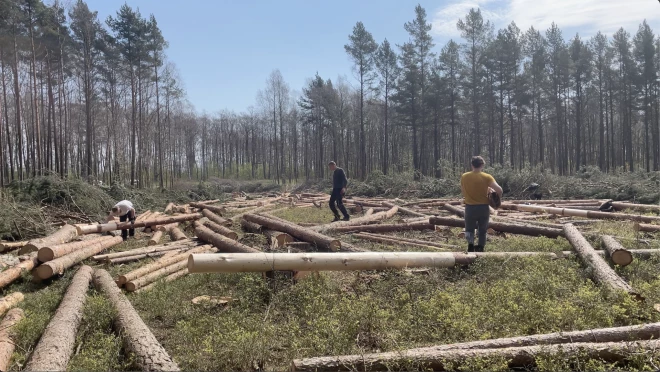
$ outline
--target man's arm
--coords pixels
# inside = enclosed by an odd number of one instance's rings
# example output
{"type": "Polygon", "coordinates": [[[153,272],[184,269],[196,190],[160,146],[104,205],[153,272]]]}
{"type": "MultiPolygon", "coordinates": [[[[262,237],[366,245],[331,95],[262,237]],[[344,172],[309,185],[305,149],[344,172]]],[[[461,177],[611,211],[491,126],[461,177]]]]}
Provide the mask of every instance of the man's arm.
{"type": "Polygon", "coordinates": [[[131,209],[129,212],[129,220],[134,221],[136,219],[136,215],[135,210],[136,209],[132,208],[131,209]]]}
{"type": "Polygon", "coordinates": [[[110,222],[114,221],[114,216],[112,212],[110,212],[107,217],[106,220],[106,222],[110,222]]]}
{"type": "Polygon", "coordinates": [[[341,173],[342,177],[342,188],[344,192],[346,188],[348,183],[346,175],[343,169],[342,169],[341,173]]]}
{"type": "Polygon", "coordinates": [[[490,183],[489,187],[493,189],[501,198],[503,191],[503,190],[498,183],[494,180],[490,183]]]}

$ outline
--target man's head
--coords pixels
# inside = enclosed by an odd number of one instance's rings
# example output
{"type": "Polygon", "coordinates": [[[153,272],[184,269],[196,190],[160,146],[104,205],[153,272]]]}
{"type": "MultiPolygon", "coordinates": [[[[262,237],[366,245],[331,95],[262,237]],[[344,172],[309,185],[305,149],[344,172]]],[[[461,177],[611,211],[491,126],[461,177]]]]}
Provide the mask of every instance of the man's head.
{"type": "Polygon", "coordinates": [[[336,162],[332,161],[328,163],[329,169],[333,171],[337,168],[336,162]]]}
{"type": "Polygon", "coordinates": [[[471,166],[473,170],[479,170],[483,169],[485,163],[484,159],[480,156],[473,156],[471,160],[471,166]]]}
{"type": "Polygon", "coordinates": [[[116,215],[117,214],[119,213],[119,208],[117,207],[112,207],[111,212],[111,213],[116,215]]]}

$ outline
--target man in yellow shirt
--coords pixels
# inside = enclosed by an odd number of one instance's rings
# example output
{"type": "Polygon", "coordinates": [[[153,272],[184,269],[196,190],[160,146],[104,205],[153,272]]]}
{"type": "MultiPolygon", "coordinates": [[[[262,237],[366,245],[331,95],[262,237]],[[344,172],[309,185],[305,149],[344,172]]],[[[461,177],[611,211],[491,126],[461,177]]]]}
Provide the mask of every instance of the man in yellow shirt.
{"type": "Polygon", "coordinates": [[[481,156],[474,156],[471,161],[472,171],[463,174],[461,178],[461,188],[465,204],[465,236],[468,243],[468,252],[484,252],[485,245],[490,213],[488,193],[492,189],[501,197],[502,193],[502,189],[491,175],[483,172],[485,161],[481,156]],[[475,229],[478,229],[478,244],[474,246],[475,229]]]}

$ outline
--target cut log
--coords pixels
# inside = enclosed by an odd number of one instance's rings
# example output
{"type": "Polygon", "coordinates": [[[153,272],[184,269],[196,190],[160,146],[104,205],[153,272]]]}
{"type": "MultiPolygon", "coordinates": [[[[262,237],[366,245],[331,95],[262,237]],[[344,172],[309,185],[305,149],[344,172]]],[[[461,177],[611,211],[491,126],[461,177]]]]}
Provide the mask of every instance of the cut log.
{"type": "Polygon", "coordinates": [[[276,270],[297,271],[330,271],[353,270],[374,270],[397,269],[416,267],[454,267],[456,260],[453,253],[437,252],[362,252],[358,253],[294,253],[224,254],[193,254],[188,257],[188,269],[190,273],[227,272],[263,272],[276,270]]]}
{"type": "MultiPolygon", "coordinates": [[[[163,282],[170,282],[175,280],[188,274],[188,270],[187,267],[183,269],[169,275],[162,279],[163,282]]],[[[158,281],[155,282],[147,285],[136,290],[135,293],[139,293],[147,291],[151,289],[156,286],[158,281]]]]}
{"type": "Polygon", "coordinates": [[[411,365],[419,365],[423,370],[444,371],[451,371],[460,369],[466,362],[491,358],[506,361],[508,369],[526,369],[536,364],[536,358],[545,358],[549,355],[559,355],[562,360],[570,360],[576,358],[596,359],[600,362],[612,363],[624,361],[628,357],[637,357],[641,354],[655,351],[660,345],[660,340],[651,340],[632,343],[616,342],[576,343],[500,348],[478,349],[448,349],[415,351],[415,349],[405,351],[373,354],[322,357],[293,360],[291,371],[312,371],[316,372],[337,371],[384,371],[404,369],[409,369],[411,365]]]}
{"type": "Polygon", "coordinates": [[[133,353],[137,367],[144,371],[179,371],[179,367],[172,359],[158,341],[133,307],[128,299],[123,295],[110,276],[105,270],[96,270],[93,277],[95,288],[106,295],[116,310],[115,327],[118,334],[122,336],[126,350],[133,353]]]}
{"type": "Polygon", "coordinates": [[[77,332],[83,316],[83,310],[89,285],[92,279],[93,269],[86,265],[80,267],[74,276],[55,314],[50,321],[33,352],[29,362],[26,367],[26,371],[65,371],[74,350],[77,332]]]}
{"type": "Polygon", "coordinates": [[[286,223],[281,220],[277,220],[272,218],[253,214],[247,214],[242,217],[251,222],[256,223],[269,229],[282,232],[287,233],[297,239],[315,244],[320,249],[331,251],[337,251],[341,248],[342,244],[340,241],[303,227],[297,226],[291,223],[286,223]]]}
{"type": "MultiPolygon", "coordinates": [[[[405,207],[399,206],[398,208],[398,212],[404,215],[406,215],[416,217],[430,217],[426,215],[405,207]]],[[[382,204],[383,206],[392,208],[395,204],[388,202],[383,202],[382,204]]]]}
{"type": "Polygon", "coordinates": [[[244,230],[251,233],[258,234],[262,234],[266,236],[271,247],[281,248],[285,246],[286,244],[294,241],[293,237],[289,234],[277,231],[266,229],[259,225],[242,219],[241,224],[244,230]]]}
{"type": "Polygon", "coordinates": [[[617,241],[613,237],[605,235],[602,237],[602,241],[606,251],[607,251],[612,262],[618,265],[623,266],[627,266],[632,262],[633,258],[632,254],[617,241]]]}
{"type": "Polygon", "coordinates": [[[211,248],[210,244],[198,247],[197,247],[186,252],[175,255],[164,259],[161,259],[153,263],[146,265],[122,275],[119,276],[115,282],[120,287],[124,286],[128,282],[175,263],[186,260],[189,254],[194,253],[199,253],[207,250],[211,248]]]}
{"type": "Polygon", "coordinates": [[[177,250],[162,252],[157,252],[137,255],[117,258],[105,260],[106,264],[114,265],[128,263],[138,261],[142,259],[149,258],[153,258],[153,259],[162,257],[167,254],[171,252],[179,253],[184,249],[177,249],[177,250]]]}
{"type": "Polygon", "coordinates": [[[223,226],[228,227],[232,226],[232,221],[223,218],[218,215],[207,209],[205,209],[200,213],[209,220],[219,225],[223,226]]]}
{"type": "MultiPolygon", "coordinates": [[[[387,244],[392,245],[398,245],[410,247],[415,247],[431,249],[440,250],[448,250],[447,247],[438,247],[434,246],[424,243],[417,243],[405,241],[396,238],[383,236],[370,235],[366,235],[363,233],[353,234],[353,237],[358,239],[387,244]]],[[[454,246],[451,248],[459,248],[458,246],[454,246]]]]}
{"type": "Polygon", "coordinates": [[[164,231],[155,231],[152,236],[149,240],[147,244],[149,246],[159,245],[158,244],[162,238],[163,232],[164,231]]]}
{"type": "MultiPolygon", "coordinates": [[[[364,214],[364,216],[370,216],[374,214],[374,208],[369,208],[364,214]]],[[[362,209],[362,207],[359,208],[362,209]]]]}
{"type": "Polygon", "coordinates": [[[580,217],[592,219],[624,220],[626,220],[649,223],[660,221],[660,216],[649,216],[628,214],[580,210],[567,208],[547,207],[543,206],[519,205],[510,204],[506,207],[521,211],[545,213],[566,216],[580,217]]]}
{"type": "Polygon", "coordinates": [[[619,202],[611,202],[612,207],[616,210],[619,211],[628,209],[633,210],[641,211],[656,212],[660,212],[660,205],[650,205],[638,204],[619,202]]]}
{"type": "Polygon", "coordinates": [[[165,225],[160,225],[153,227],[158,231],[160,231],[164,233],[169,233],[170,230],[175,227],[178,227],[178,223],[179,222],[165,225]]]}
{"type": "Polygon", "coordinates": [[[220,202],[220,200],[218,199],[215,199],[211,200],[199,201],[196,203],[201,204],[212,204],[220,202]]]}
{"type": "Polygon", "coordinates": [[[18,242],[4,242],[0,243],[0,253],[8,252],[14,249],[21,248],[28,244],[28,241],[20,241],[18,242]]]}
{"type": "Polygon", "coordinates": [[[37,253],[33,252],[29,257],[29,258],[15,266],[5,270],[0,273],[0,289],[4,288],[22,276],[23,271],[30,271],[38,264],[37,253]]]}
{"type": "Polygon", "coordinates": [[[191,201],[190,206],[196,208],[200,210],[204,210],[205,209],[210,211],[220,216],[222,216],[225,212],[225,207],[213,206],[201,203],[196,203],[192,202],[191,201]]]}
{"type": "Polygon", "coordinates": [[[0,298],[0,316],[4,315],[7,311],[16,306],[16,305],[24,300],[24,295],[20,292],[14,292],[4,297],[0,298]]]}
{"type": "Polygon", "coordinates": [[[380,212],[372,214],[357,218],[352,219],[349,221],[345,221],[335,222],[327,224],[311,227],[310,230],[319,231],[333,231],[337,228],[349,226],[353,226],[374,223],[378,221],[387,219],[391,218],[396,214],[398,210],[398,206],[394,206],[385,212],[380,212]]]}
{"type": "Polygon", "coordinates": [[[174,250],[192,246],[196,246],[200,243],[198,241],[190,240],[185,241],[179,241],[167,243],[157,246],[134,249],[126,251],[94,256],[93,259],[96,261],[102,261],[117,258],[157,252],[162,252],[174,250]]]}
{"type": "Polygon", "coordinates": [[[78,236],[77,229],[75,226],[67,224],[63,226],[56,232],[43,238],[31,240],[23,247],[20,249],[18,254],[21,255],[27,254],[38,251],[41,248],[54,245],[57,245],[69,242],[78,236]]]}
{"type": "Polygon", "coordinates": [[[194,214],[190,214],[168,217],[164,217],[156,219],[137,222],[133,223],[127,222],[119,223],[113,222],[105,224],[92,225],[76,226],[80,235],[95,233],[108,232],[106,231],[121,230],[150,226],[165,225],[173,223],[197,220],[203,216],[200,214],[196,213],[194,214]]]}
{"type": "MultiPolygon", "coordinates": [[[[556,238],[563,235],[563,231],[561,229],[547,228],[538,226],[519,224],[515,224],[495,222],[490,222],[489,227],[496,231],[517,234],[533,236],[545,236],[551,238],[556,238]]],[[[450,217],[441,217],[437,216],[429,218],[429,223],[436,225],[465,228],[464,220],[450,217]]]]}
{"type": "Polygon", "coordinates": [[[145,219],[147,216],[151,214],[151,211],[149,210],[146,211],[136,216],[136,221],[140,221],[145,219]]]}
{"type": "MultiPolygon", "coordinates": [[[[143,276],[128,282],[125,285],[126,291],[133,292],[139,289],[155,282],[161,278],[165,277],[171,274],[181,271],[187,267],[187,257],[184,259],[143,276]]],[[[211,248],[210,246],[205,249],[205,252],[217,252],[217,248],[211,248]]]]}
{"type": "Polygon", "coordinates": [[[253,214],[262,212],[266,211],[272,207],[271,205],[267,205],[259,207],[237,214],[230,219],[235,223],[239,223],[242,218],[247,214],[253,214]]]}
{"type": "Polygon", "coordinates": [[[0,371],[8,371],[10,366],[11,358],[15,349],[16,344],[12,336],[14,326],[20,322],[24,317],[24,311],[19,308],[14,308],[8,312],[0,324],[0,371]]]}
{"type": "Polygon", "coordinates": [[[197,226],[195,229],[195,233],[198,238],[217,247],[222,252],[253,253],[260,252],[259,250],[245,245],[226,237],[223,235],[216,233],[205,226],[197,226]]]}
{"type": "Polygon", "coordinates": [[[465,217],[465,213],[464,208],[457,206],[446,204],[441,208],[459,217],[463,218],[465,217]]]}
{"type": "Polygon", "coordinates": [[[170,202],[171,203],[168,203],[164,210],[165,215],[166,214],[168,214],[172,213],[174,207],[174,203],[170,202]]]}
{"type": "Polygon", "coordinates": [[[304,251],[308,251],[313,250],[311,249],[315,247],[313,245],[307,242],[288,242],[290,243],[286,243],[286,247],[290,247],[296,249],[304,251]]]}
{"type": "Polygon", "coordinates": [[[255,234],[261,234],[263,230],[263,227],[255,223],[242,219],[241,221],[241,225],[244,231],[247,232],[255,234]]]}
{"type": "Polygon", "coordinates": [[[404,245],[407,244],[415,246],[431,247],[445,249],[451,248],[456,249],[461,247],[455,245],[438,243],[431,241],[426,241],[422,240],[389,236],[380,235],[368,233],[359,233],[352,236],[360,238],[365,238],[365,240],[369,240],[378,241],[377,239],[384,239],[384,241],[390,241],[399,243],[404,245]]]}
{"type": "Polygon", "coordinates": [[[379,224],[373,225],[351,226],[338,228],[334,229],[334,232],[344,233],[353,232],[361,232],[380,233],[389,232],[412,231],[434,230],[435,226],[429,223],[427,218],[426,220],[417,222],[397,224],[379,224]]]}
{"type": "Polygon", "coordinates": [[[98,254],[103,251],[112,246],[122,243],[123,241],[121,237],[111,237],[111,238],[63,256],[50,261],[46,262],[39,266],[34,270],[33,274],[36,278],[44,280],[58,274],[62,274],[64,270],[71,267],[76,264],[81,262],[86,259],[98,254]]]}
{"type": "Polygon", "coordinates": [[[598,205],[603,202],[599,200],[589,199],[564,200],[556,199],[546,199],[544,200],[503,200],[502,203],[519,204],[530,204],[534,205],[537,204],[548,204],[546,205],[555,204],[583,204],[594,203],[594,205],[598,205]]]}
{"type": "Polygon", "coordinates": [[[660,231],[660,225],[645,224],[635,223],[634,226],[635,231],[650,232],[656,232],[660,231]]]}
{"type": "Polygon", "coordinates": [[[41,262],[47,262],[63,256],[78,250],[82,249],[98,244],[115,239],[114,237],[110,236],[101,236],[93,239],[57,245],[50,247],[45,247],[38,250],[37,257],[41,262]]]}
{"type": "Polygon", "coordinates": [[[171,240],[174,241],[179,241],[186,240],[188,239],[186,235],[176,226],[169,229],[169,235],[171,240]]]}
{"type": "Polygon", "coordinates": [[[580,258],[592,271],[594,279],[602,285],[610,288],[614,290],[622,290],[632,295],[639,300],[644,300],[641,295],[633,290],[631,286],[622,279],[607,263],[603,258],[598,255],[590,244],[574,225],[570,224],[566,224],[563,229],[566,238],[571,244],[580,258]]]}
{"type": "Polygon", "coordinates": [[[238,234],[224,226],[218,224],[208,219],[203,219],[195,222],[195,227],[202,225],[207,227],[216,233],[220,234],[224,236],[233,240],[238,240],[238,234]]]}

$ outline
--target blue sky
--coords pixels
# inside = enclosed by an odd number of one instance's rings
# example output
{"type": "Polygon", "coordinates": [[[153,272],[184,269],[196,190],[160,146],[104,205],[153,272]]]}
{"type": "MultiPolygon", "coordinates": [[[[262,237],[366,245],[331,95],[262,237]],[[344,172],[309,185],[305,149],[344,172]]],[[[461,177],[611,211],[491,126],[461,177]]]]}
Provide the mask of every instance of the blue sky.
{"type": "MultiPolygon", "coordinates": [[[[257,91],[265,86],[265,81],[272,70],[279,69],[293,90],[299,92],[307,80],[317,72],[324,78],[336,79],[341,74],[354,82],[351,65],[343,47],[356,21],[362,21],[379,44],[386,37],[392,44],[400,44],[409,39],[402,25],[414,17],[414,7],[419,3],[426,9],[429,19],[434,25],[433,33],[438,51],[450,38],[461,39],[454,24],[473,7],[480,7],[486,16],[499,28],[514,20],[523,31],[532,25],[544,31],[554,19],[563,30],[566,39],[578,32],[586,37],[599,30],[610,34],[621,26],[634,35],[639,24],[646,18],[656,32],[660,32],[660,5],[657,0],[452,0],[448,1],[364,0],[342,0],[326,1],[304,0],[206,0],[175,1],[171,0],[128,0],[129,5],[140,10],[144,18],[153,13],[170,45],[167,53],[180,72],[190,101],[198,111],[212,113],[225,109],[242,111],[255,104],[257,91]]],[[[108,15],[114,15],[124,1],[106,0],[87,0],[90,9],[98,11],[103,22],[108,15]]]]}

